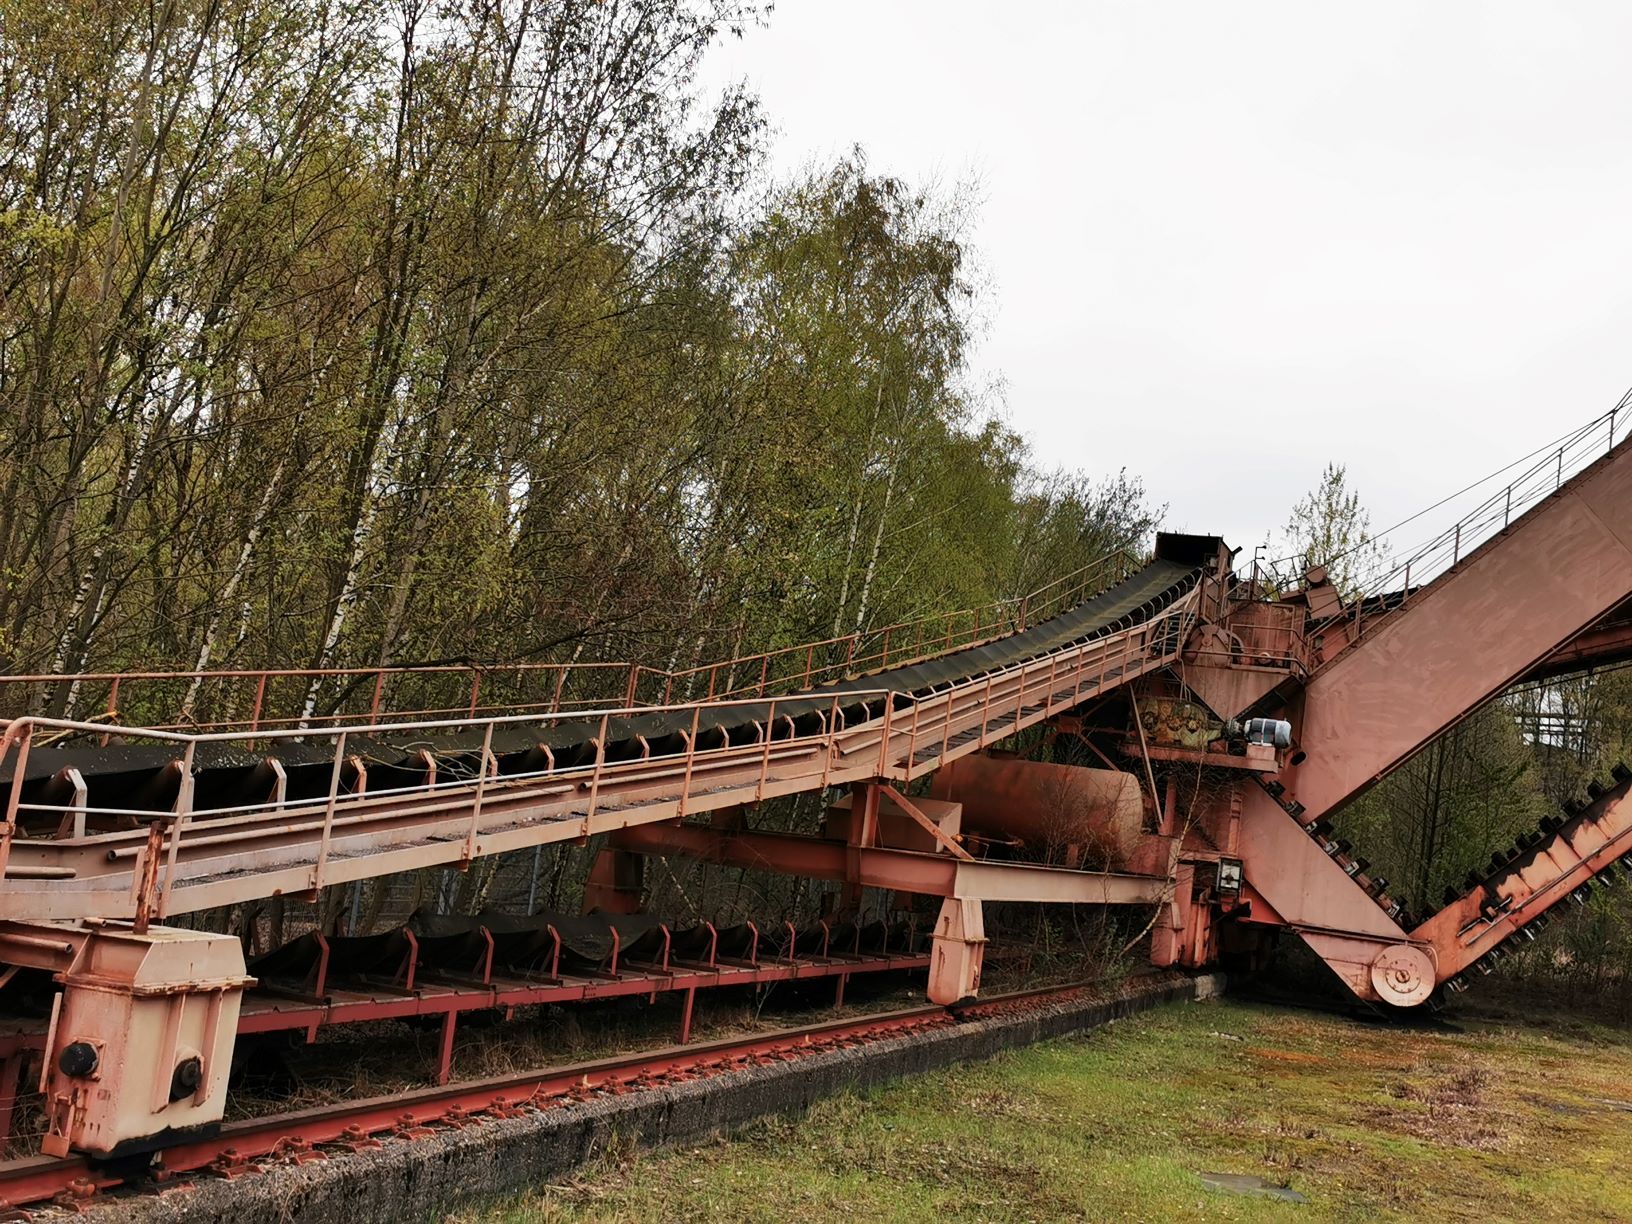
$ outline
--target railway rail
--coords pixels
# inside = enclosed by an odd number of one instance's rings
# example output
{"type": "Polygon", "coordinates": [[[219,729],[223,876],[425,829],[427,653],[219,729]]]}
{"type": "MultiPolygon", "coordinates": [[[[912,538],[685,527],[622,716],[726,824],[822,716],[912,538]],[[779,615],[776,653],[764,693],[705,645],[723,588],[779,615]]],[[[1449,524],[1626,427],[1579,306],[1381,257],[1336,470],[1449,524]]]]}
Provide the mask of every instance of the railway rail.
{"type": "Polygon", "coordinates": [[[392,1138],[412,1140],[445,1128],[457,1128],[610,1095],[617,1095],[772,1063],[785,1063],[834,1049],[854,1048],[967,1020],[1044,1008],[1081,996],[1095,984],[1076,982],[1016,991],[956,1005],[927,1005],[831,1020],[789,1028],[447,1084],[226,1123],[214,1135],[165,1147],[150,1166],[147,1160],[99,1163],[82,1156],[25,1158],[0,1163],[0,1210],[10,1219],[29,1219],[29,1208],[55,1205],[77,1209],[120,1193],[165,1193],[199,1176],[235,1178],[259,1173],[272,1166],[322,1160],[330,1152],[367,1151],[392,1138]]]}

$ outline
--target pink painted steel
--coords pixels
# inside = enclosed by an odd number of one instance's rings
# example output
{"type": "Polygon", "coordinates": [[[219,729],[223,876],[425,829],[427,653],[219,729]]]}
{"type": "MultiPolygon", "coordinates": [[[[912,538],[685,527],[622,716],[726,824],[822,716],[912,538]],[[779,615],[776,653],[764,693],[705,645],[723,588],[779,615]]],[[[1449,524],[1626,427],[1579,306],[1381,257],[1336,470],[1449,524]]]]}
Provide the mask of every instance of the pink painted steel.
{"type": "Polygon", "coordinates": [[[932,1002],[948,1006],[978,994],[986,941],[981,901],[965,898],[948,898],[943,902],[932,940],[932,956],[927,994],[932,1002]]]}
{"type": "Polygon", "coordinates": [[[169,1128],[184,1130],[220,1121],[225,1103],[228,1071],[242,992],[253,981],[245,975],[242,949],[236,937],[159,927],[140,932],[115,924],[67,924],[37,927],[3,922],[0,926],[0,954],[8,963],[50,969],[62,985],[40,1048],[46,1132],[41,1149],[54,1156],[73,1150],[110,1153],[169,1128]]]}
{"type": "Polygon", "coordinates": [[[1162,898],[1169,881],[1159,877],[1076,870],[1020,863],[960,859],[947,854],[897,850],[794,835],[723,830],[673,823],[632,826],[612,835],[616,847],[648,854],[677,854],[710,862],[830,880],[849,880],[867,886],[925,895],[980,900],[1113,905],[1154,903],[1162,898]]]}
{"type": "MultiPolygon", "coordinates": [[[[917,700],[887,692],[851,694],[852,699],[883,698],[884,718],[797,737],[699,749],[695,738],[676,754],[612,763],[599,748],[592,767],[476,780],[460,779],[346,795],[339,786],[345,739],[364,727],[260,731],[248,742],[243,734],[125,731],[126,738],[179,746],[230,745],[261,754],[271,739],[331,740],[333,768],[330,794],[322,804],[254,804],[228,809],[193,810],[172,827],[164,884],[172,914],[400,871],[467,861],[469,852],[484,856],[773,797],[874,778],[908,780],[1044,719],[1049,689],[1071,691],[1082,675],[1104,674],[1099,693],[1168,662],[1193,619],[1193,595],[1184,597],[1149,622],[917,700]],[[933,745],[916,742],[913,723],[937,729],[933,745]],[[947,750],[941,753],[943,727],[951,727],[947,750]]],[[[131,915],[142,832],[108,832],[67,841],[17,838],[13,818],[0,841],[0,859],[15,863],[0,894],[0,918],[41,919],[131,915]]],[[[99,732],[98,726],[55,720],[20,720],[7,728],[20,755],[37,729],[99,732]]],[[[536,714],[497,719],[397,724],[399,731],[482,728],[540,720],[536,714]]],[[[610,720],[636,711],[599,711],[603,745],[610,720]]],[[[708,703],[717,718],[738,702],[708,703]]],[[[90,808],[88,815],[124,816],[118,809],[90,808]]],[[[583,720],[584,713],[562,713],[548,718],[583,720]]],[[[677,707],[700,718],[698,705],[677,707]]]]}
{"type": "Polygon", "coordinates": [[[962,804],[962,827],[973,832],[1014,836],[1040,850],[1059,852],[1069,845],[1090,846],[1095,863],[1124,869],[1143,837],[1143,811],[1137,779],[1125,771],[1087,768],[1026,760],[971,756],[945,765],[934,776],[930,792],[933,797],[962,804]]]}
{"type": "Polygon", "coordinates": [[[1623,606],[1603,621],[1584,631],[1552,653],[1523,677],[1523,681],[1529,682],[1632,660],[1632,606],[1623,606]]]}
{"type": "Polygon", "coordinates": [[[1412,755],[1420,747],[1548,657],[1632,594],[1632,441],[1625,441],[1417,594],[1409,608],[1384,618],[1363,640],[1317,671],[1304,689],[1298,734],[1308,758],[1286,778],[1291,795],[1312,819],[1335,809],[1412,755]]]}
{"type": "Polygon", "coordinates": [[[1413,940],[1433,946],[1440,981],[1452,979],[1555,905],[1568,898],[1632,851],[1632,775],[1627,775],[1579,816],[1522,854],[1494,883],[1476,888],[1450,903],[1410,933],[1413,940]]]}
{"type": "Polygon", "coordinates": [[[1286,924],[1298,930],[1332,930],[1372,937],[1391,943],[1405,941],[1405,933],[1318,844],[1263,791],[1252,786],[1242,798],[1240,826],[1240,855],[1247,878],[1286,924]]]}

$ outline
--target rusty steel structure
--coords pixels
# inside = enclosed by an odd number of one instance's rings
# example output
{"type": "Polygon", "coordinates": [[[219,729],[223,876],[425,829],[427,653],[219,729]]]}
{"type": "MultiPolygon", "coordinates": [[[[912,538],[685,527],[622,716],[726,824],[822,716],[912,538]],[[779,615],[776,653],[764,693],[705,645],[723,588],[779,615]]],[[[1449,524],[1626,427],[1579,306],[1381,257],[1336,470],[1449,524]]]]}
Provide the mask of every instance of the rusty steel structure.
{"type": "Polygon", "coordinates": [[[856,974],[921,971],[938,1006],[978,996],[992,904],[1126,906],[1147,914],[1151,961],[1162,968],[1253,967],[1279,935],[1301,938],[1359,999],[1388,1010],[1422,1007],[1459,988],[1617,863],[1632,865],[1632,774],[1622,768],[1581,807],[1559,813],[1430,913],[1394,895],[1339,834],[1342,807],[1452,725],[1514,685],[1632,656],[1632,450],[1609,415],[1578,430],[1369,591],[1345,598],[1318,567],[1281,575],[1236,569],[1234,552],[1215,536],[1160,534],[1151,558],[1109,557],[1022,600],[670,673],[626,664],[0,676],[0,944],[0,1004],[23,983],[48,981],[49,1014],[0,1027],[0,1120],[8,1118],[26,1071],[44,1097],[47,1154],[137,1158],[198,1140],[219,1125],[237,1037],[399,1017],[441,1022],[440,1079],[446,1081],[461,1014],[672,991],[683,999],[682,1042],[698,989],[828,978],[838,999],[856,974]],[[519,914],[419,920],[366,933],[317,930],[248,964],[239,938],[178,925],[182,916],[430,867],[465,869],[488,856],[592,839],[598,850],[582,916],[519,914]],[[675,928],[644,912],[643,862],[653,856],[682,856],[836,884],[813,921],[675,928]],[[802,834],[753,831],[740,814],[769,800],[812,792],[829,796],[821,829],[802,834]],[[885,921],[860,918],[867,889],[904,899],[885,921]],[[313,685],[332,687],[325,713],[312,709],[313,685]]]}

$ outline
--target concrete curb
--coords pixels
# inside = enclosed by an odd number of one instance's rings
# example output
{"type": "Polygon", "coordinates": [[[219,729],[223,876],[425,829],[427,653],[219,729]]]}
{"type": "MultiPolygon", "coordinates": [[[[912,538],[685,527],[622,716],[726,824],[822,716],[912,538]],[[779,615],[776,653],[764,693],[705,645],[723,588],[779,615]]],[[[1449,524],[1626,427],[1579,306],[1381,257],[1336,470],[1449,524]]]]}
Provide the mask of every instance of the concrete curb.
{"type": "Polygon", "coordinates": [[[822,1098],[1095,1027],[1168,1003],[1211,998],[1222,992],[1223,975],[1164,975],[1140,978],[1101,998],[1081,997],[1044,1008],[995,1016],[798,1059],[551,1109],[514,1119],[496,1119],[414,1141],[386,1141],[383,1149],[361,1154],[340,1154],[311,1164],[279,1167],[236,1182],[202,1180],[192,1188],[156,1197],[109,1201],[96,1216],[153,1222],[223,1220],[249,1224],[431,1220],[454,1208],[521,1190],[563,1177],[601,1152],[613,1137],[648,1148],[698,1141],[769,1115],[801,1112],[822,1098]]]}

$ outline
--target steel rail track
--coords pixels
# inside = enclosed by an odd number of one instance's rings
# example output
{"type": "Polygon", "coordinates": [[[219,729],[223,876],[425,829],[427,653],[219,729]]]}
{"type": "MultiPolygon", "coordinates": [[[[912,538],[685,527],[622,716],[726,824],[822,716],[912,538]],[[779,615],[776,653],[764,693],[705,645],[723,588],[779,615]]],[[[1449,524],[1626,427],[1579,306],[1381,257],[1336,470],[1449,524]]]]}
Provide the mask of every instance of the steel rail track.
{"type": "Polygon", "coordinates": [[[1084,981],[1017,991],[954,1006],[929,1005],[828,1021],[764,1033],[671,1047],[326,1105],[223,1124],[214,1135],[163,1148],[155,1165],[134,1170],[95,1164],[84,1157],[28,1157],[0,1163],[0,1213],[11,1219],[29,1219],[29,1205],[81,1206],[109,1191],[125,1189],[161,1193],[191,1173],[237,1178],[269,1167],[325,1159],[327,1149],[357,1152],[381,1147],[383,1138],[414,1139],[486,1119],[512,1117],[608,1095],[616,1095],[866,1044],[982,1016],[1027,1011],[1078,996],[1095,984],[1084,981]]]}

